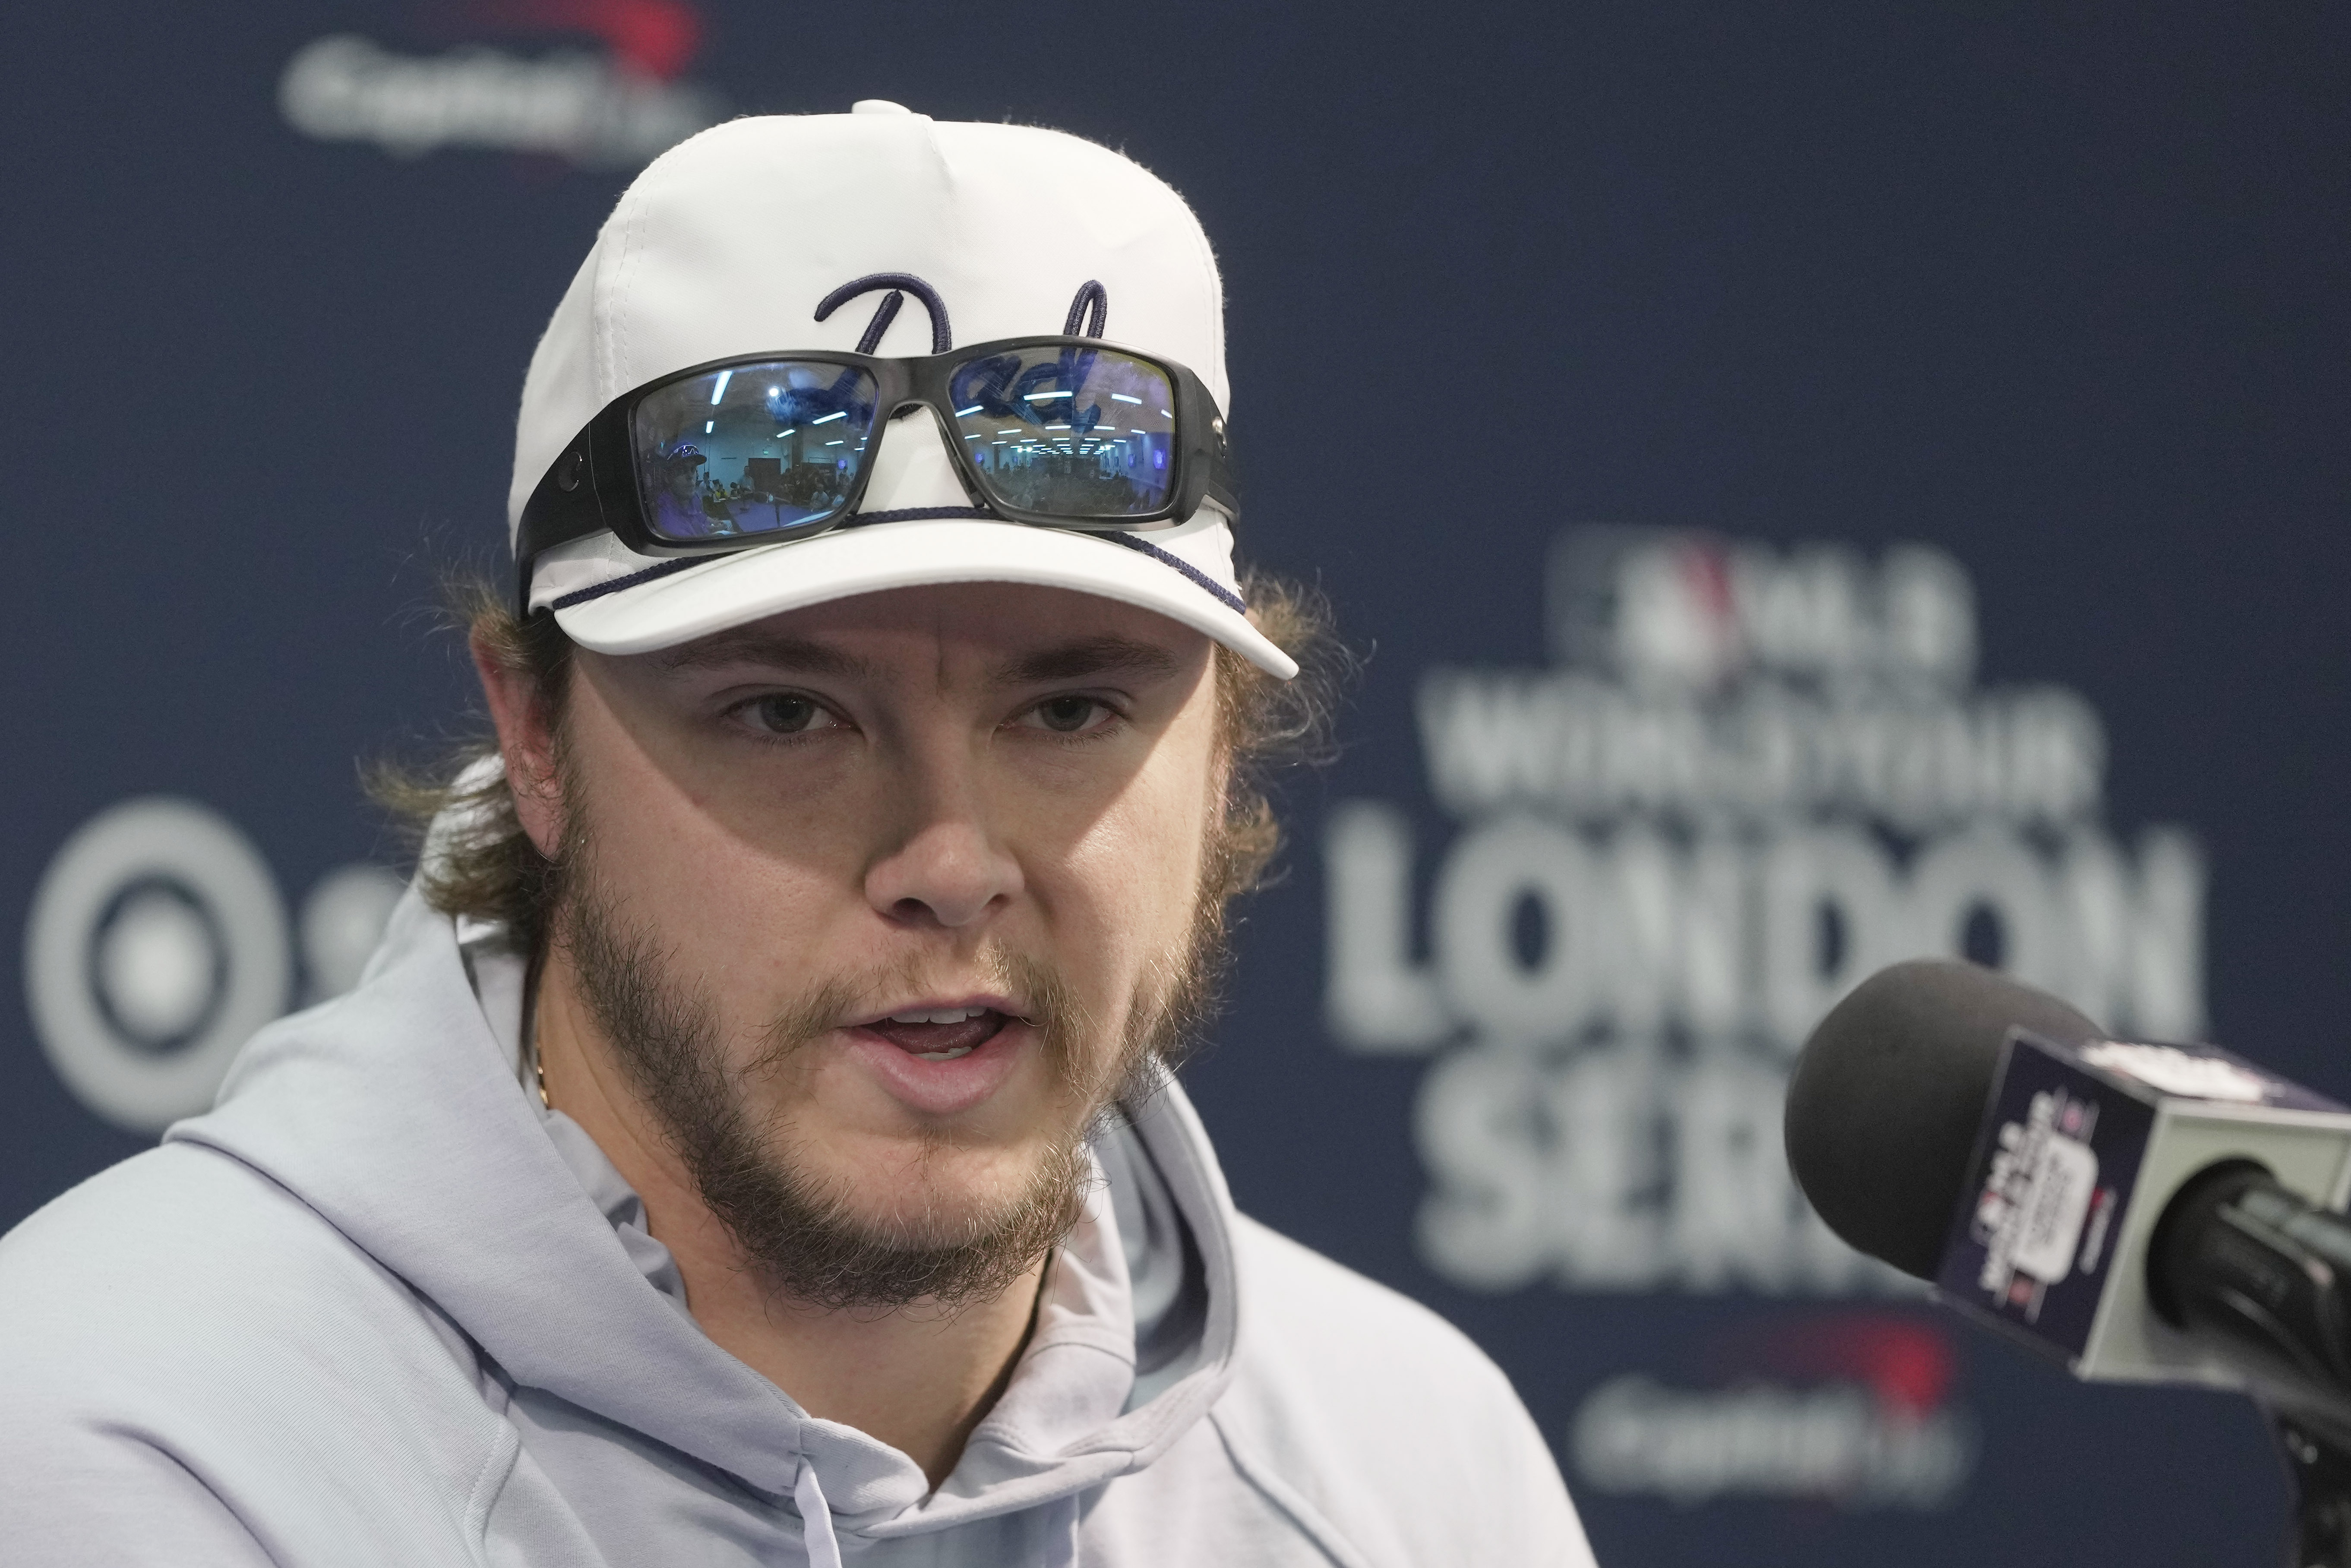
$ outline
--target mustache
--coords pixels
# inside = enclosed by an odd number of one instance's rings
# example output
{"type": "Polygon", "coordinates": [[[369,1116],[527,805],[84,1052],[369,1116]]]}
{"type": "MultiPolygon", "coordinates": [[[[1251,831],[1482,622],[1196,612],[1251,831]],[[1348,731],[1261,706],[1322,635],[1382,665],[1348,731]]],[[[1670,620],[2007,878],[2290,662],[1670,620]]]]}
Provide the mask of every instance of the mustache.
{"type": "Polygon", "coordinates": [[[758,1046],[744,1071],[747,1078],[789,1069],[811,1045],[834,1030],[871,1019],[884,998],[980,991],[1024,998],[1024,1011],[1014,1020],[1037,1030],[1055,1081],[1083,1092],[1094,1086],[1082,1082],[1083,1044],[1092,1034],[1094,1020],[1064,975],[1051,964],[1034,956],[991,946],[978,955],[977,982],[967,974],[946,983],[935,977],[936,963],[920,958],[828,977],[791,1001],[758,1030],[758,1046]]]}

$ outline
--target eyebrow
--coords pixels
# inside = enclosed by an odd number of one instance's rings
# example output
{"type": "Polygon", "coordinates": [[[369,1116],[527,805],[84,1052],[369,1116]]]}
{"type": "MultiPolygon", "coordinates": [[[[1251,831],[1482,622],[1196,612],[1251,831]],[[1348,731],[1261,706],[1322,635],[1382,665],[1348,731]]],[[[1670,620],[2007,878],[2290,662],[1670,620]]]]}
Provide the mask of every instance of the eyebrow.
{"type": "MultiPolygon", "coordinates": [[[[715,634],[653,655],[662,670],[673,673],[732,668],[748,665],[852,681],[875,679],[879,672],[874,664],[823,643],[747,629],[715,634]]],[[[1105,633],[1055,645],[1008,660],[989,674],[987,685],[1001,689],[1119,674],[1144,680],[1169,678],[1178,671],[1179,660],[1153,643],[1105,633]]]]}
{"type": "Polygon", "coordinates": [[[1168,678],[1178,672],[1179,661],[1167,651],[1153,643],[1112,634],[1106,634],[1052,646],[1009,661],[990,677],[990,684],[1000,688],[1123,674],[1145,680],[1168,678]]]}
{"type": "Polygon", "coordinates": [[[673,673],[729,668],[747,664],[850,680],[871,677],[874,669],[868,662],[817,642],[748,629],[715,634],[654,655],[661,668],[673,673]]]}

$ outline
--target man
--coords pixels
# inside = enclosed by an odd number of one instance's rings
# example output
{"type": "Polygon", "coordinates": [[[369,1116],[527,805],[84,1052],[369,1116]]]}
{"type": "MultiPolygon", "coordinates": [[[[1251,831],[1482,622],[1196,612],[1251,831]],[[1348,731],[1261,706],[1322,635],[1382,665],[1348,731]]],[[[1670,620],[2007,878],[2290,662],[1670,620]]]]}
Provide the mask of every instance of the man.
{"type": "MultiPolygon", "coordinates": [[[[1248,768],[1279,733],[1305,621],[1293,601],[1235,576],[1218,286],[1204,235],[1173,192],[1105,149],[1028,127],[948,124],[872,102],[845,116],[736,120],[673,150],[624,194],[540,342],[524,388],[511,507],[517,593],[478,607],[472,632],[496,745],[438,796],[416,883],[356,992],[264,1031],[238,1061],[214,1111],[45,1208],[0,1244],[0,1533],[10,1563],[1584,1563],[1590,1555],[1541,1440],[1497,1370],[1430,1314],[1234,1215],[1203,1133],[1165,1066],[1207,1005],[1228,899],[1264,862],[1271,828],[1248,768]]],[[[1292,434],[1348,397],[1301,367],[1281,418],[1292,434]]]]}

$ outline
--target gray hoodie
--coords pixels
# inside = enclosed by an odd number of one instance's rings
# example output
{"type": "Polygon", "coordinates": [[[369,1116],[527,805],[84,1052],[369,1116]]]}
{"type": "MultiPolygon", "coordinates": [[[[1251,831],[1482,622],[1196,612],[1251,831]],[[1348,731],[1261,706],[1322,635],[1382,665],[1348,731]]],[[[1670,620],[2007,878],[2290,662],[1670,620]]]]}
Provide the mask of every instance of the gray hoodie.
{"type": "Polygon", "coordinates": [[[241,1055],[214,1110],[57,1199],[0,1240],[0,1553],[6,1564],[632,1565],[1262,1564],[1589,1564],[1590,1553],[1548,1451],[1499,1371],[1437,1316],[1235,1214],[1197,1118],[1171,1082],[1095,1144],[1103,1184],[1048,1271],[1035,1329],[1006,1391],[935,1491],[909,1458],[851,1427],[817,1418],[703,1334],[638,1199],[588,1137],[517,1081],[523,969],[492,928],[460,928],[409,895],[357,991],[265,1030],[241,1055]]]}

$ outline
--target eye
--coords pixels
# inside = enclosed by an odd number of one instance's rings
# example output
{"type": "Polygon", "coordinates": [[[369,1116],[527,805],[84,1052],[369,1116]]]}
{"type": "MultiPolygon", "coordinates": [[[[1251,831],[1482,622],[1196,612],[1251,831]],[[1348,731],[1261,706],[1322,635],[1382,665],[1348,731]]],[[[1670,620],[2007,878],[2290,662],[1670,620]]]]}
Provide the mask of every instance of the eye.
{"type": "Polygon", "coordinates": [[[1098,728],[1117,716],[1109,706],[1097,698],[1078,695],[1064,695],[1045,699],[1023,716],[1023,721],[1058,734],[1073,735],[1098,728]]]}
{"type": "Polygon", "coordinates": [[[737,710],[756,729],[770,735],[793,735],[836,727],[839,721],[820,704],[801,693],[770,693],[743,703],[737,710]]]}

